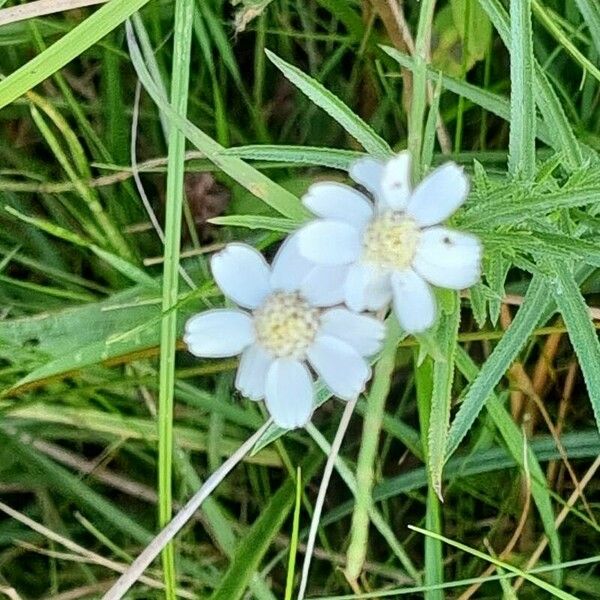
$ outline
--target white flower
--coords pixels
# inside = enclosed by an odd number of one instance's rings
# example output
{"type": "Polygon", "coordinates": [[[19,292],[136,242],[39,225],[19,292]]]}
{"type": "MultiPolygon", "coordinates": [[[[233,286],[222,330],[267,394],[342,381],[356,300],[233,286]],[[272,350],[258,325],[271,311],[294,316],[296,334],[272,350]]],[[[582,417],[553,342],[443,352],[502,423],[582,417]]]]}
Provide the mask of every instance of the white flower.
{"type": "Polygon", "coordinates": [[[300,254],[319,265],[336,266],[344,273],[344,302],[354,311],[382,309],[392,301],[395,313],[402,327],[409,332],[420,332],[430,327],[436,319],[436,303],[430,284],[444,288],[462,289],[473,285],[479,279],[482,250],[479,240],[472,235],[440,226],[465,200],[468,194],[469,182],[462,169],[451,161],[436,169],[413,189],[410,182],[411,160],[408,152],[403,152],[384,163],[368,156],[359,160],[350,167],[350,176],[372,194],[376,206],[360,191],[340,183],[322,182],[312,185],[303,199],[305,206],[320,218],[303,227],[297,234],[300,254]]]}
{"type": "Polygon", "coordinates": [[[314,399],[314,381],[307,362],[322,379],[334,395],[345,400],[353,399],[361,393],[371,375],[370,366],[363,357],[373,355],[379,350],[384,334],[383,324],[375,318],[355,313],[345,308],[322,308],[340,303],[343,282],[336,267],[316,266],[300,256],[295,235],[286,240],[275,257],[271,268],[257,250],[245,244],[233,243],[212,258],[211,265],[214,278],[226,297],[245,309],[218,309],[206,311],[190,318],[185,327],[184,340],[192,354],[201,357],[226,357],[242,354],[234,386],[251,401],[265,399],[267,407],[276,424],[287,429],[306,425],[313,411],[314,399]]]}

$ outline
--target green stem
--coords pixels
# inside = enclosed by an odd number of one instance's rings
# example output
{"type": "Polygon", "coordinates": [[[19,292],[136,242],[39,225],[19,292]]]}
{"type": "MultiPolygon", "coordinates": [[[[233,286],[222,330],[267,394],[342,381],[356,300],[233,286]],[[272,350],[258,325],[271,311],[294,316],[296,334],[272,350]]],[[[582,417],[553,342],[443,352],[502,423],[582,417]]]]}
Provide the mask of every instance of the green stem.
{"type": "Polygon", "coordinates": [[[385,402],[389,393],[395,361],[396,352],[400,338],[400,332],[399,327],[395,319],[389,319],[388,331],[383,350],[375,368],[375,372],[372,387],[368,397],[363,425],[363,432],[356,470],[356,499],[352,520],[350,544],[347,553],[346,577],[351,581],[355,581],[360,574],[365,560],[368,542],[369,513],[372,507],[372,492],[374,480],[374,465],[377,453],[384,412],[385,402]]]}
{"type": "MultiPolygon", "coordinates": [[[[159,524],[162,528],[170,521],[172,514],[173,405],[175,374],[176,331],[178,287],[181,229],[183,198],[185,137],[177,127],[171,127],[168,140],[168,164],[166,200],[165,248],[162,295],[162,311],[164,315],[161,322],[158,425],[159,431],[158,460],[159,524]]],[[[188,100],[190,54],[194,4],[192,0],[177,0],[175,8],[175,21],[171,100],[172,108],[179,114],[185,117],[188,100]]],[[[166,599],[175,600],[176,575],[173,545],[167,544],[162,553],[163,573],[166,599]]]]}

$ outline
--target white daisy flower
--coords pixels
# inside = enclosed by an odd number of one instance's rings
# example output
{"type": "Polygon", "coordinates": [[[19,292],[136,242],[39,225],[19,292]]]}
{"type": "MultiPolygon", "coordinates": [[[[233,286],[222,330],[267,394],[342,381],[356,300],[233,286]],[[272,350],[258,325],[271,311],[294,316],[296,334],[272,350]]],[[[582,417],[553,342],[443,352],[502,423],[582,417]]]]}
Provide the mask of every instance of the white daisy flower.
{"type": "Polygon", "coordinates": [[[411,162],[409,152],[403,152],[386,162],[369,157],[358,160],[350,167],[350,176],[373,195],[375,206],[361,191],[340,183],[322,182],[312,185],[303,199],[305,206],[320,218],[303,227],[297,234],[300,254],[319,265],[338,267],[344,274],[344,302],[354,311],[380,310],[393,301],[394,311],[402,327],[409,332],[420,332],[430,327],[436,319],[436,304],[431,285],[458,290],[471,286],[479,280],[482,249],[477,237],[439,225],[464,202],[468,194],[469,182],[461,167],[449,162],[435,170],[413,189],[410,182],[411,162]]]}
{"type": "Polygon", "coordinates": [[[201,357],[229,357],[242,354],[234,386],[247,398],[258,401],[264,398],[276,425],[288,429],[305,426],[313,411],[315,390],[313,375],[308,365],[319,375],[333,394],[344,400],[354,399],[362,392],[371,375],[371,369],[364,357],[376,354],[384,336],[384,325],[372,316],[360,315],[345,308],[324,308],[340,303],[343,282],[336,267],[316,266],[299,255],[296,236],[291,236],[283,244],[270,267],[258,251],[246,244],[232,243],[212,258],[211,264],[213,276],[225,296],[244,309],[214,309],[193,316],[186,322],[184,340],[192,354],[201,357]]]}

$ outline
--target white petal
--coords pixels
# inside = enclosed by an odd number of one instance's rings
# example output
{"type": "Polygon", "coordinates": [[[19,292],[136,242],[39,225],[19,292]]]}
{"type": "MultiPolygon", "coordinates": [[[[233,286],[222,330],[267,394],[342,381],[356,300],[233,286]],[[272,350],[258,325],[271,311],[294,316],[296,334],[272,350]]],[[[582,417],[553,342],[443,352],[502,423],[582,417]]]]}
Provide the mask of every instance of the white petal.
{"type": "Polygon", "coordinates": [[[391,301],[392,295],[389,279],[389,272],[385,271],[364,263],[354,263],[350,268],[344,286],[344,295],[346,304],[353,310],[359,312],[366,310],[376,311],[386,306],[391,301]]]}
{"type": "Polygon", "coordinates": [[[325,312],[321,318],[320,332],[325,335],[336,337],[351,345],[361,356],[370,356],[376,354],[380,349],[385,333],[385,328],[382,322],[373,317],[359,314],[344,308],[333,308],[325,312]]]}
{"type": "Polygon", "coordinates": [[[243,396],[251,400],[260,400],[264,398],[267,372],[273,360],[272,356],[263,348],[259,344],[255,343],[245,349],[242,354],[235,381],[235,386],[243,396]]]}
{"type": "Polygon", "coordinates": [[[469,182],[462,168],[454,163],[449,162],[436,169],[423,180],[415,189],[409,201],[406,211],[422,227],[438,224],[446,219],[458,209],[466,199],[469,191],[469,182]]]}
{"type": "Polygon", "coordinates": [[[254,328],[251,316],[244,312],[238,310],[222,309],[215,309],[198,314],[190,318],[186,324],[183,339],[191,353],[200,357],[217,358],[234,356],[242,352],[244,348],[254,341],[254,328]]]}
{"type": "Polygon", "coordinates": [[[266,405],[275,423],[280,427],[287,429],[291,429],[304,426],[309,420],[313,412],[314,394],[312,377],[306,365],[299,361],[287,358],[279,358],[272,362],[267,374],[265,393],[266,405]]]}
{"type": "Polygon", "coordinates": [[[255,308],[259,306],[272,289],[269,282],[270,274],[270,269],[261,253],[249,245],[237,243],[230,243],[222,251],[214,255],[211,260],[211,267],[213,275],[219,287],[227,297],[242,306],[249,308],[255,308]]]}
{"type": "Polygon", "coordinates": [[[369,191],[373,195],[375,199],[380,200],[382,193],[381,188],[381,184],[385,163],[381,161],[368,156],[355,161],[350,167],[349,172],[350,177],[369,191]]]}
{"type": "Polygon", "coordinates": [[[429,285],[418,275],[413,270],[409,269],[404,271],[397,271],[392,274],[391,281],[393,290],[394,310],[396,316],[403,329],[410,333],[422,332],[432,326],[436,317],[436,305],[433,293],[429,285]]]}
{"type": "Polygon", "coordinates": [[[272,271],[270,283],[274,290],[293,291],[299,290],[302,282],[316,265],[301,255],[299,248],[298,234],[296,233],[287,238],[281,245],[272,262],[272,271]]]}
{"type": "Polygon", "coordinates": [[[348,271],[348,267],[344,266],[328,266],[320,265],[313,268],[302,283],[300,290],[302,294],[312,306],[324,307],[333,306],[344,302],[344,284],[348,271]]]}
{"type": "Polygon", "coordinates": [[[329,220],[316,220],[301,228],[297,235],[300,252],[305,258],[318,264],[331,265],[342,265],[352,263],[358,256],[361,249],[361,236],[357,229],[348,224],[341,221],[329,220]]]}
{"type": "Polygon", "coordinates": [[[334,182],[320,182],[311,186],[302,200],[304,205],[313,213],[319,217],[342,221],[361,229],[373,217],[373,204],[359,191],[342,183],[334,182]]]}
{"type": "Polygon", "coordinates": [[[404,209],[411,194],[411,160],[410,153],[405,151],[392,158],[386,163],[381,183],[382,199],[387,208],[398,211],[404,209]]]}
{"type": "Polygon", "coordinates": [[[333,394],[344,400],[350,400],[356,398],[365,388],[366,383],[371,375],[371,368],[355,349],[347,343],[333,336],[319,334],[307,352],[307,356],[312,366],[333,394]]]}
{"type": "Polygon", "coordinates": [[[443,227],[433,227],[422,232],[413,263],[413,267],[424,279],[437,286],[453,289],[462,289],[474,285],[479,279],[480,275],[482,248],[478,238],[472,235],[456,231],[443,227]]]}

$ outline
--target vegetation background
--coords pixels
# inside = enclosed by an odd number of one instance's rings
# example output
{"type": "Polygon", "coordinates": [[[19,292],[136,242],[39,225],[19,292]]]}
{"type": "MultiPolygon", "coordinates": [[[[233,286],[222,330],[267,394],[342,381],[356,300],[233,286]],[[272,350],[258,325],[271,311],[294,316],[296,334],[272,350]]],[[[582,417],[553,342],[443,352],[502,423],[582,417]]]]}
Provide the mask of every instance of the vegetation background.
{"type": "MultiPolygon", "coordinates": [[[[264,408],[232,393],[235,360],[193,361],[179,342],[182,324],[191,313],[223,302],[207,270],[207,255],[230,240],[244,240],[272,255],[279,240],[305,217],[297,199],[312,181],[325,177],[343,180],[349,163],[365,151],[381,156],[409,147],[421,173],[451,157],[472,175],[473,193],[453,223],[480,235],[485,245],[484,279],[469,294],[440,296],[443,312],[437,330],[417,339],[398,336],[386,345],[368,398],[360,400],[341,448],[321,519],[308,588],[310,597],[508,598],[600,598],[599,486],[600,348],[597,335],[600,252],[600,7],[596,0],[307,0],[112,0],[102,6],[55,12],[85,2],[3,2],[0,14],[0,345],[0,593],[9,598],[98,599],[173,513],[266,419],[264,408]]],[[[344,407],[334,399],[323,404],[308,429],[284,434],[270,429],[257,452],[246,457],[129,593],[130,598],[295,598],[308,527],[322,471],[344,407]]]]}

